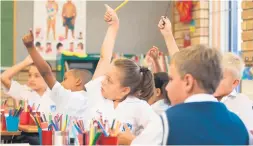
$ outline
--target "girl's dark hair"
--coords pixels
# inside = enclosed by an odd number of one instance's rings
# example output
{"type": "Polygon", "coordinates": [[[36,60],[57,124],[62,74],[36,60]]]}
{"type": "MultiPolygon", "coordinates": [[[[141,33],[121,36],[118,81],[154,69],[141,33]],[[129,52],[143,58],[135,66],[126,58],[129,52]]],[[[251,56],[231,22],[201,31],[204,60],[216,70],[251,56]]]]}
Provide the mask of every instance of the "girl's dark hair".
{"type": "Polygon", "coordinates": [[[153,96],[154,92],[154,81],[152,72],[147,68],[143,67],[141,67],[131,60],[129,59],[116,59],[114,62],[114,66],[115,66],[121,70],[123,75],[121,81],[121,85],[125,87],[130,87],[130,93],[127,95],[132,95],[147,101],[149,98],[153,96]]]}
{"type": "Polygon", "coordinates": [[[158,73],[154,73],[155,88],[159,88],[161,91],[161,93],[163,97],[164,98],[166,103],[170,104],[170,101],[167,95],[166,87],[169,81],[169,78],[168,73],[164,72],[160,72],[158,73]]]}
{"type": "Polygon", "coordinates": [[[59,42],[59,44],[58,42],[56,46],[57,50],[61,47],[64,45],[63,44],[59,42]]]}

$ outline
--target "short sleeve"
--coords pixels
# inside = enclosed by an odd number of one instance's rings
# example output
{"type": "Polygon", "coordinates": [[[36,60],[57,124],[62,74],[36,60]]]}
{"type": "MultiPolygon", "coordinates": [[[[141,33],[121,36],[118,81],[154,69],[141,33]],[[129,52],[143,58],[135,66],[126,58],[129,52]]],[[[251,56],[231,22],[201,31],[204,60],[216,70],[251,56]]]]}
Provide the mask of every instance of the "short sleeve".
{"type": "Polygon", "coordinates": [[[11,83],[10,89],[7,89],[4,85],[2,86],[3,88],[4,93],[18,100],[24,99],[28,99],[33,95],[31,95],[32,90],[27,87],[26,85],[22,85],[16,81],[12,80],[11,83]]]}
{"type": "Polygon", "coordinates": [[[144,130],[143,130],[141,134],[134,139],[131,144],[132,145],[161,145],[162,141],[163,133],[163,128],[161,119],[158,115],[154,114],[156,115],[151,122],[150,121],[144,130]]]}

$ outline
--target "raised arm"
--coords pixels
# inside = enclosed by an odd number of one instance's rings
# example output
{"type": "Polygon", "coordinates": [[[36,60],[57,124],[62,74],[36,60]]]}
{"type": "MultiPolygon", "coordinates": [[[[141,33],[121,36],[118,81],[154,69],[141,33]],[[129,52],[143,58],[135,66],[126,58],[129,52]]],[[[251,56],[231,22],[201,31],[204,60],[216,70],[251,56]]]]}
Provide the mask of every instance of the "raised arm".
{"type": "Polygon", "coordinates": [[[94,75],[92,79],[94,79],[105,74],[107,71],[111,62],[113,50],[115,43],[116,38],[119,27],[119,21],[118,17],[116,13],[112,8],[107,5],[105,5],[105,6],[107,10],[104,16],[104,20],[109,24],[106,35],[105,37],[101,48],[100,59],[97,65],[94,75]]]}
{"type": "Polygon", "coordinates": [[[150,49],[146,55],[147,56],[147,60],[151,63],[148,64],[151,64],[153,71],[153,73],[162,72],[162,70],[161,66],[159,62],[159,51],[157,47],[153,46],[154,47],[150,49]]]}
{"type": "Polygon", "coordinates": [[[10,89],[11,83],[12,78],[19,72],[23,69],[32,64],[33,62],[33,61],[29,55],[28,57],[27,57],[21,62],[8,69],[2,73],[1,77],[1,81],[4,86],[8,89],[10,89]]]}
{"type": "Polygon", "coordinates": [[[159,52],[159,53],[161,65],[162,72],[167,72],[167,67],[164,53],[160,51],[159,52]]]}
{"type": "Polygon", "coordinates": [[[47,63],[42,57],[39,53],[34,46],[34,40],[33,33],[30,29],[30,32],[23,37],[23,42],[26,47],[28,51],[28,52],[33,60],[34,63],[37,68],[47,84],[50,89],[52,89],[56,82],[56,80],[49,65],[47,63]]]}
{"type": "Polygon", "coordinates": [[[172,56],[177,52],[179,51],[178,47],[175,40],[173,36],[172,27],[171,29],[171,24],[170,20],[166,17],[162,16],[159,22],[158,26],[165,40],[166,45],[170,56],[172,56]]]}

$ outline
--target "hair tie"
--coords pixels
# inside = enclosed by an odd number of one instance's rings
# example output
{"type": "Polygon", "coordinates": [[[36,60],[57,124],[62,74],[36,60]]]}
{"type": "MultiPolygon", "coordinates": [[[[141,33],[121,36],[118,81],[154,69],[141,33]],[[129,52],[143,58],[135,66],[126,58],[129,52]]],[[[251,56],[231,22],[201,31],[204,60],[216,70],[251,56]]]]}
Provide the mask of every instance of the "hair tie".
{"type": "Polygon", "coordinates": [[[140,72],[145,73],[148,71],[149,71],[149,69],[145,67],[140,67],[140,72]]]}

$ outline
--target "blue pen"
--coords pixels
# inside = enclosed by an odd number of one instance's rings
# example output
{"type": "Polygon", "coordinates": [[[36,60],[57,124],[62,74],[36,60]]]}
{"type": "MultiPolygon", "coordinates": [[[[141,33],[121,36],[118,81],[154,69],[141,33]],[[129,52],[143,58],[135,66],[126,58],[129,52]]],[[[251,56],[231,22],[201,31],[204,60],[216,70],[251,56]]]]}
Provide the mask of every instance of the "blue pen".
{"type": "Polygon", "coordinates": [[[52,120],[51,119],[51,123],[55,129],[55,131],[58,131],[58,127],[54,124],[52,120]]]}
{"type": "Polygon", "coordinates": [[[79,134],[82,134],[82,132],[78,126],[77,128],[77,126],[73,121],[74,125],[74,126],[77,130],[79,134]]]}
{"type": "Polygon", "coordinates": [[[97,121],[97,122],[99,126],[102,130],[105,136],[108,137],[109,136],[107,132],[106,132],[104,128],[101,124],[100,121],[97,121]]]}

